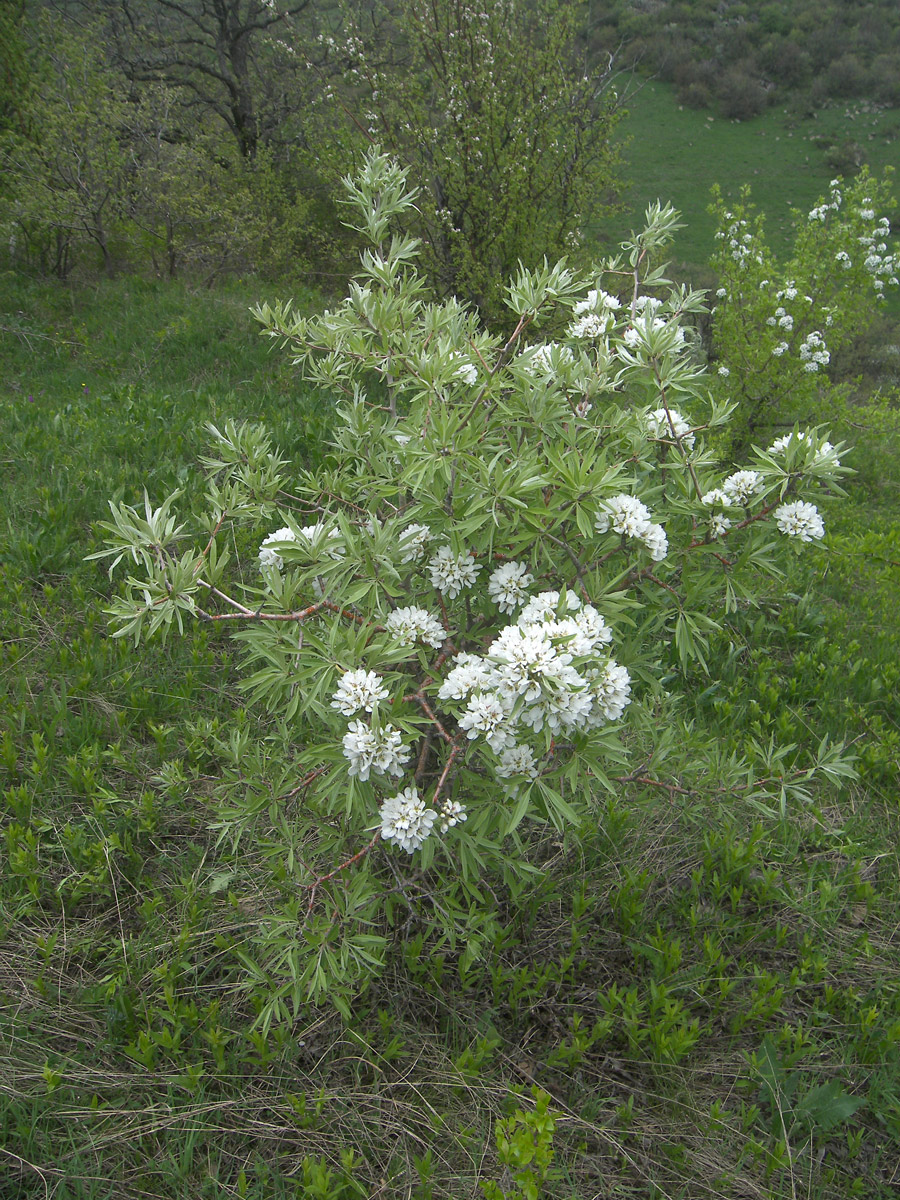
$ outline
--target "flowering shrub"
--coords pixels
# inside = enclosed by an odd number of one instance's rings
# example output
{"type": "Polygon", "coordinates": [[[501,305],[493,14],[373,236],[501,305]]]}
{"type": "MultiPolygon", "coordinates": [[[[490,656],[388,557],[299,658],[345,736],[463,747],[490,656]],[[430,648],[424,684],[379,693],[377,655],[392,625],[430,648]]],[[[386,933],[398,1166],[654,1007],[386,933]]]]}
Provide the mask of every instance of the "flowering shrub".
{"type": "Polygon", "coordinates": [[[746,446],[757,430],[791,413],[820,412],[833,356],[859,336],[871,322],[879,300],[899,284],[900,263],[890,247],[890,223],[883,211],[894,207],[887,179],[875,180],[864,170],[855,181],[831,180],[829,193],[807,214],[794,213],[796,234],[792,254],[785,263],[778,262],[765,241],[762,217],[754,213],[746,189],[737,205],[729,208],[717,193],[714,209],[718,220],[717,247],[712,262],[720,281],[712,322],[712,342],[722,379],[721,391],[739,403],[731,434],[734,447],[746,446]]]}
{"type": "MultiPolygon", "coordinates": [[[[322,470],[292,472],[261,430],[248,425],[212,430],[215,452],[205,462],[210,506],[196,547],[172,513],[173,496],[155,510],[112,503],[107,555],[139,565],[111,610],[119,634],[140,637],[191,617],[237,627],[248,665],[247,694],[273,714],[264,741],[253,743],[244,724],[216,743],[227,776],[219,809],[220,843],[236,850],[236,873],[254,871],[268,908],[242,957],[255,981],[271,989],[264,1022],[327,993],[340,1005],[386,954],[386,926],[402,912],[474,954],[492,927],[495,889],[526,887],[540,859],[544,834],[599,819],[604,794],[636,779],[649,782],[667,739],[662,675],[675,663],[704,662],[706,638],[752,597],[760,576],[775,571],[784,549],[824,535],[816,499],[840,491],[840,452],[817,430],[794,431],[731,472],[707,445],[707,431],[727,429],[731,405],[713,401],[681,320],[702,307],[700,295],[670,287],[655,259],[676,224],[673,210],[656,205],[621,257],[579,278],[563,263],[520,272],[507,291],[516,329],[504,341],[484,331],[471,310],[454,300],[434,302],[415,269],[416,242],[394,228],[414,200],[400,167],[374,150],[348,191],[358,227],[372,242],[347,298],[332,311],[302,319],[286,303],[257,310],[265,332],[286,347],[308,378],[337,395],[333,454],[322,470]],[[225,526],[262,520],[268,531],[236,579],[225,558],[225,526]],[[563,327],[572,316],[564,342],[542,342],[541,326],[563,327]]],[[[750,766],[733,762],[709,766],[741,784],[761,804],[768,794],[750,766]]],[[[836,780],[848,768],[824,743],[817,762],[799,772],[807,782],[818,769],[836,780]]],[[[780,777],[781,805],[792,794],[780,777]]]]}

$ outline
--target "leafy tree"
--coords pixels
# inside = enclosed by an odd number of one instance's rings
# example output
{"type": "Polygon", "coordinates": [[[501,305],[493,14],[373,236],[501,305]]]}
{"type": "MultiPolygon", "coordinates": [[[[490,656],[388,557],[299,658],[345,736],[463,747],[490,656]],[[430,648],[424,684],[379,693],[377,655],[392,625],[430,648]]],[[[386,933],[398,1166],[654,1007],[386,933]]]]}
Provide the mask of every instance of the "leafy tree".
{"type": "Polygon", "coordinates": [[[296,95],[288,84],[287,75],[294,80],[306,65],[285,49],[285,40],[297,42],[295,20],[309,8],[311,0],[282,4],[267,0],[103,0],[103,9],[110,24],[119,62],[134,83],[160,82],[182,94],[186,108],[198,107],[205,116],[213,115],[233,138],[241,156],[252,160],[260,147],[281,136],[282,124],[296,106],[296,95]]]}
{"type": "Polygon", "coordinates": [[[21,129],[21,115],[23,100],[32,84],[34,71],[33,57],[24,32],[25,0],[0,0],[0,133],[17,126],[21,129]]]}
{"type": "Polygon", "coordinates": [[[21,108],[23,133],[5,136],[3,143],[3,166],[10,180],[11,197],[6,217],[43,257],[51,243],[54,248],[54,270],[64,276],[71,265],[70,250],[74,244],[89,242],[99,249],[106,272],[113,270],[112,239],[127,210],[128,195],[136,167],[129,146],[134,111],[128,97],[125,82],[106,62],[94,28],[80,32],[66,22],[45,12],[36,27],[42,56],[41,86],[30,91],[21,108]]]}
{"type": "Polygon", "coordinates": [[[334,57],[347,64],[345,101],[366,133],[409,165],[421,191],[418,208],[424,268],[442,295],[458,295],[476,304],[486,319],[496,321],[503,317],[502,283],[521,261],[534,266],[545,253],[551,257],[576,250],[584,222],[601,220],[605,211],[603,195],[613,185],[617,154],[611,138],[618,116],[618,97],[612,85],[610,56],[588,62],[577,46],[581,5],[550,0],[499,0],[489,5],[469,6],[450,0],[378,0],[350,9],[349,34],[328,44],[334,57]]]}

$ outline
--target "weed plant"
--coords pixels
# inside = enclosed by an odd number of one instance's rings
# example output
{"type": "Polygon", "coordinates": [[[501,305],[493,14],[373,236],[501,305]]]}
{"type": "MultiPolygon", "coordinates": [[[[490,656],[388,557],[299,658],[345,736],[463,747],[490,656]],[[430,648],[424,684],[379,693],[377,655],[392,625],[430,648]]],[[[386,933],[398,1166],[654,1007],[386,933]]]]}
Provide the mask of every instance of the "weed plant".
{"type": "MultiPolygon", "coordinates": [[[[399,929],[385,972],[343,1018],[327,1007],[306,1010],[293,1028],[253,1031],[256,999],[242,990],[241,940],[263,915],[252,894],[235,891],[210,827],[225,728],[243,708],[228,639],[206,626],[135,653],[109,636],[100,613],[110,586],[101,567],[83,560],[101,545],[96,525],[111,494],[139,504],[141,487],[190,489],[207,419],[262,418],[296,462],[314,462],[328,433],[327,401],[307,395],[256,337],[244,309],[259,292],[236,287],[198,300],[179,286],[120,281],[77,294],[5,277],[3,281],[3,525],[0,529],[0,818],[4,840],[0,865],[0,1196],[89,1200],[192,1197],[499,1197],[854,1197],[889,1200],[900,1181],[900,949],[897,944],[900,724],[896,591],[900,544],[896,429],[855,435],[858,481],[832,520],[825,546],[799,557],[786,578],[716,647],[711,679],[696,671],[681,715],[722,754],[787,744],[782,769],[825,736],[855,740],[859,781],[841,794],[821,787],[804,810],[773,811],[711,788],[671,748],[671,770],[650,784],[639,771],[610,798],[601,823],[541,844],[541,883],[503,917],[503,931],[477,962],[445,949],[428,953],[415,927],[399,929]]],[[[238,717],[259,736],[256,713],[238,717]]]]}

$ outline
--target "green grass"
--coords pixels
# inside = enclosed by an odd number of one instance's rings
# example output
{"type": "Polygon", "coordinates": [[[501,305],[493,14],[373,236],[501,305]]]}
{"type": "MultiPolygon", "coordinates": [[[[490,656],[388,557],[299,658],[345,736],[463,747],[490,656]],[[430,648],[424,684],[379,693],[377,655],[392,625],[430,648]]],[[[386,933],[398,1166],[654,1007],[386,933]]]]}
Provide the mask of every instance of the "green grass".
{"type": "Polygon", "coordinates": [[[772,246],[779,254],[785,250],[792,208],[807,212],[828,189],[829,180],[839,173],[825,161],[830,148],[849,140],[859,143],[874,174],[897,164],[900,137],[900,109],[871,111],[860,101],[831,106],[806,119],[780,106],[748,121],[734,121],[677,104],[672,86],[648,80],[631,97],[619,132],[629,140],[625,152],[625,175],[629,182],[621,195],[623,213],[608,233],[612,243],[627,234],[648,204],[657,199],[672,202],[682,215],[686,227],[678,234],[673,253],[680,264],[702,272],[710,256],[715,228],[707,209],[713,184],[718,183],[726,197],[736,197],[743,184],[751,185],[753,202],[766,213],[772,246]]]}
{"type": "Polygon", "coordinates": [[[676,717],[728,754],[777,737],[807,754],[825,736],[856,741],[860,780],[841,792],[825,787],[782,820],[697,778],[676,753],[658,785],[624,784],[593,826],[559,841],[535,831],[530,852],[544,873],[515,907],[497,890],[504,931],[475,963],[423,941],[414,927],[393,929],[388,969],[356,1000],[348,1021],[329,1009],[304,1009],[292,1029],[252,1030],[266,988],[250,986],[239,951],[265,916],[254,893],[229,886],[230,850],[215,843],[223,745],[233,722],[264,738],[263,716],[245,710],[232,642],[207,626],[139,651],[109,637],[101,610],[113,586],[90,554],[110,495],[138,503],[145,485],[157,502],[174,485],[195,499],[204,422],[248,415],[266,422],[297,464],[318,457],[328,429],[328,402],[312,397],[256,333],[246,307],[261,296],[253,282],[210,293],[129,279],[75,291],[5,276],[0,306],[5,371],[0,399],[4,436],[0,546],[0,805],[0,1196],[12,1198],[351,1197],[476,1198],[482,1180],[503,1178],[493,1143],[497,1121],[545,1088],[559,1117],[548,1197],[887,1199],[895,1193],[900,1144],[900,951],[897,947],[900,725],[896,591],[900,544],[896,424],[853,430],[859,474],[848,502],[828,512],[829,544],[799,556],[782,586],[715,648],[712,677],[692,677],[676,717]]]}

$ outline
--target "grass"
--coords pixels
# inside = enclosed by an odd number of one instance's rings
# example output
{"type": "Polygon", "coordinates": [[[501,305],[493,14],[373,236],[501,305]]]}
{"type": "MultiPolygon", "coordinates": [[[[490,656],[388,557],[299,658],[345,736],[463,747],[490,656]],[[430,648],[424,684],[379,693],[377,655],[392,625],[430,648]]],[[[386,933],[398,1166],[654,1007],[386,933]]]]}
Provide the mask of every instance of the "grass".
{"type": "MultiPolygon", "coordinates": [[[[498,892],[502,931],[477,962],[425,943],[415,930],[390,930],[389,966],[357,999],[347,1020],[328,1008],[303,1010],[293,1028],[253,1031],[261,991],[250,988],[238,951],[260,920],[252,892],[232,892],[214,830],[224,739],[234,722],[263,737],[263,717],[244,710],[232,642],[205,627],[137,652],[108,636],[101,610],[112,587],[99,564],[86,562],[111,495],[137,503],[144,485],[156,500],[175,485],[195,496],[204,422],[249,415],[266,423],[296,463],[316,459],[328,430],[328,412],[257,336],[246,307],[262,296],[253,282],[211,293],[130,279],[74,290],[4,276],[0,317],[6,370],[0,395],[4,442],[0,607],[0,996],[0,1197],[18,1198],[347,1197],[476,1198],[484,1181],[506,1179],[494,1145],[498,1122],[516,1107],[531,1113],[535,1084],[552,1096],[555,1159],[542,1195],[562,1198],[889,1198],[900,1183],[900,991],[898,979],[900,688],[895,602],[900,545],[896,427],[889,417],[853,431],[859,480],[829,518],[829,544],[798,557],[782,587],[715,648],[712,677],[689,678],[679,717],[726,754],[777,738],[809,752],[825,736],[855,740],[860,780],[842,791],[825,788],[782,820],[694,778],[688,762],[657,785],[625,784],[594,825],[562,840],[533,839],[541,880],[515,907],[498,892]]],[[[751,126],[706,130],[705,115],[671,111],[666,133],[689,126],[726,156],[724,134],[760,138],[751,126]]],[[[706,196],[695,169],[675,199],[699,220],[706,196]]],[[[657,172],[662,183],[676,180],[677,155],[657,172]]]]}
{"type": "Polygon", "coordinates": [[[609,236],[612,244],[627,234],[649,203],[657,199],[674,203],[686,225],[677,238],[674,252],[679,262],[701,274],[709,260],[715,226],[707,211],[712,185],[718,182],[725,196],[735,198],[743,185],[749,183],[756,206],[767,214],[769,234],[774,249],[781,254],[787,247],[791,210],[809,211],[821,195],[827,194],[829,180],[841,172],[828,164],[827,153],[850,141],[859,143],[874,174],[896,165],[900,124],[900,109],[873,110],[859,101],[830,106],[807,118],[779,106],[745,122],[725,119],[677,104],[671,85],[646,80],[631,97],[619,132],[629,140],[625,153],[628,186],[622,193],[623,214],[613,226],[609,236]]]}

